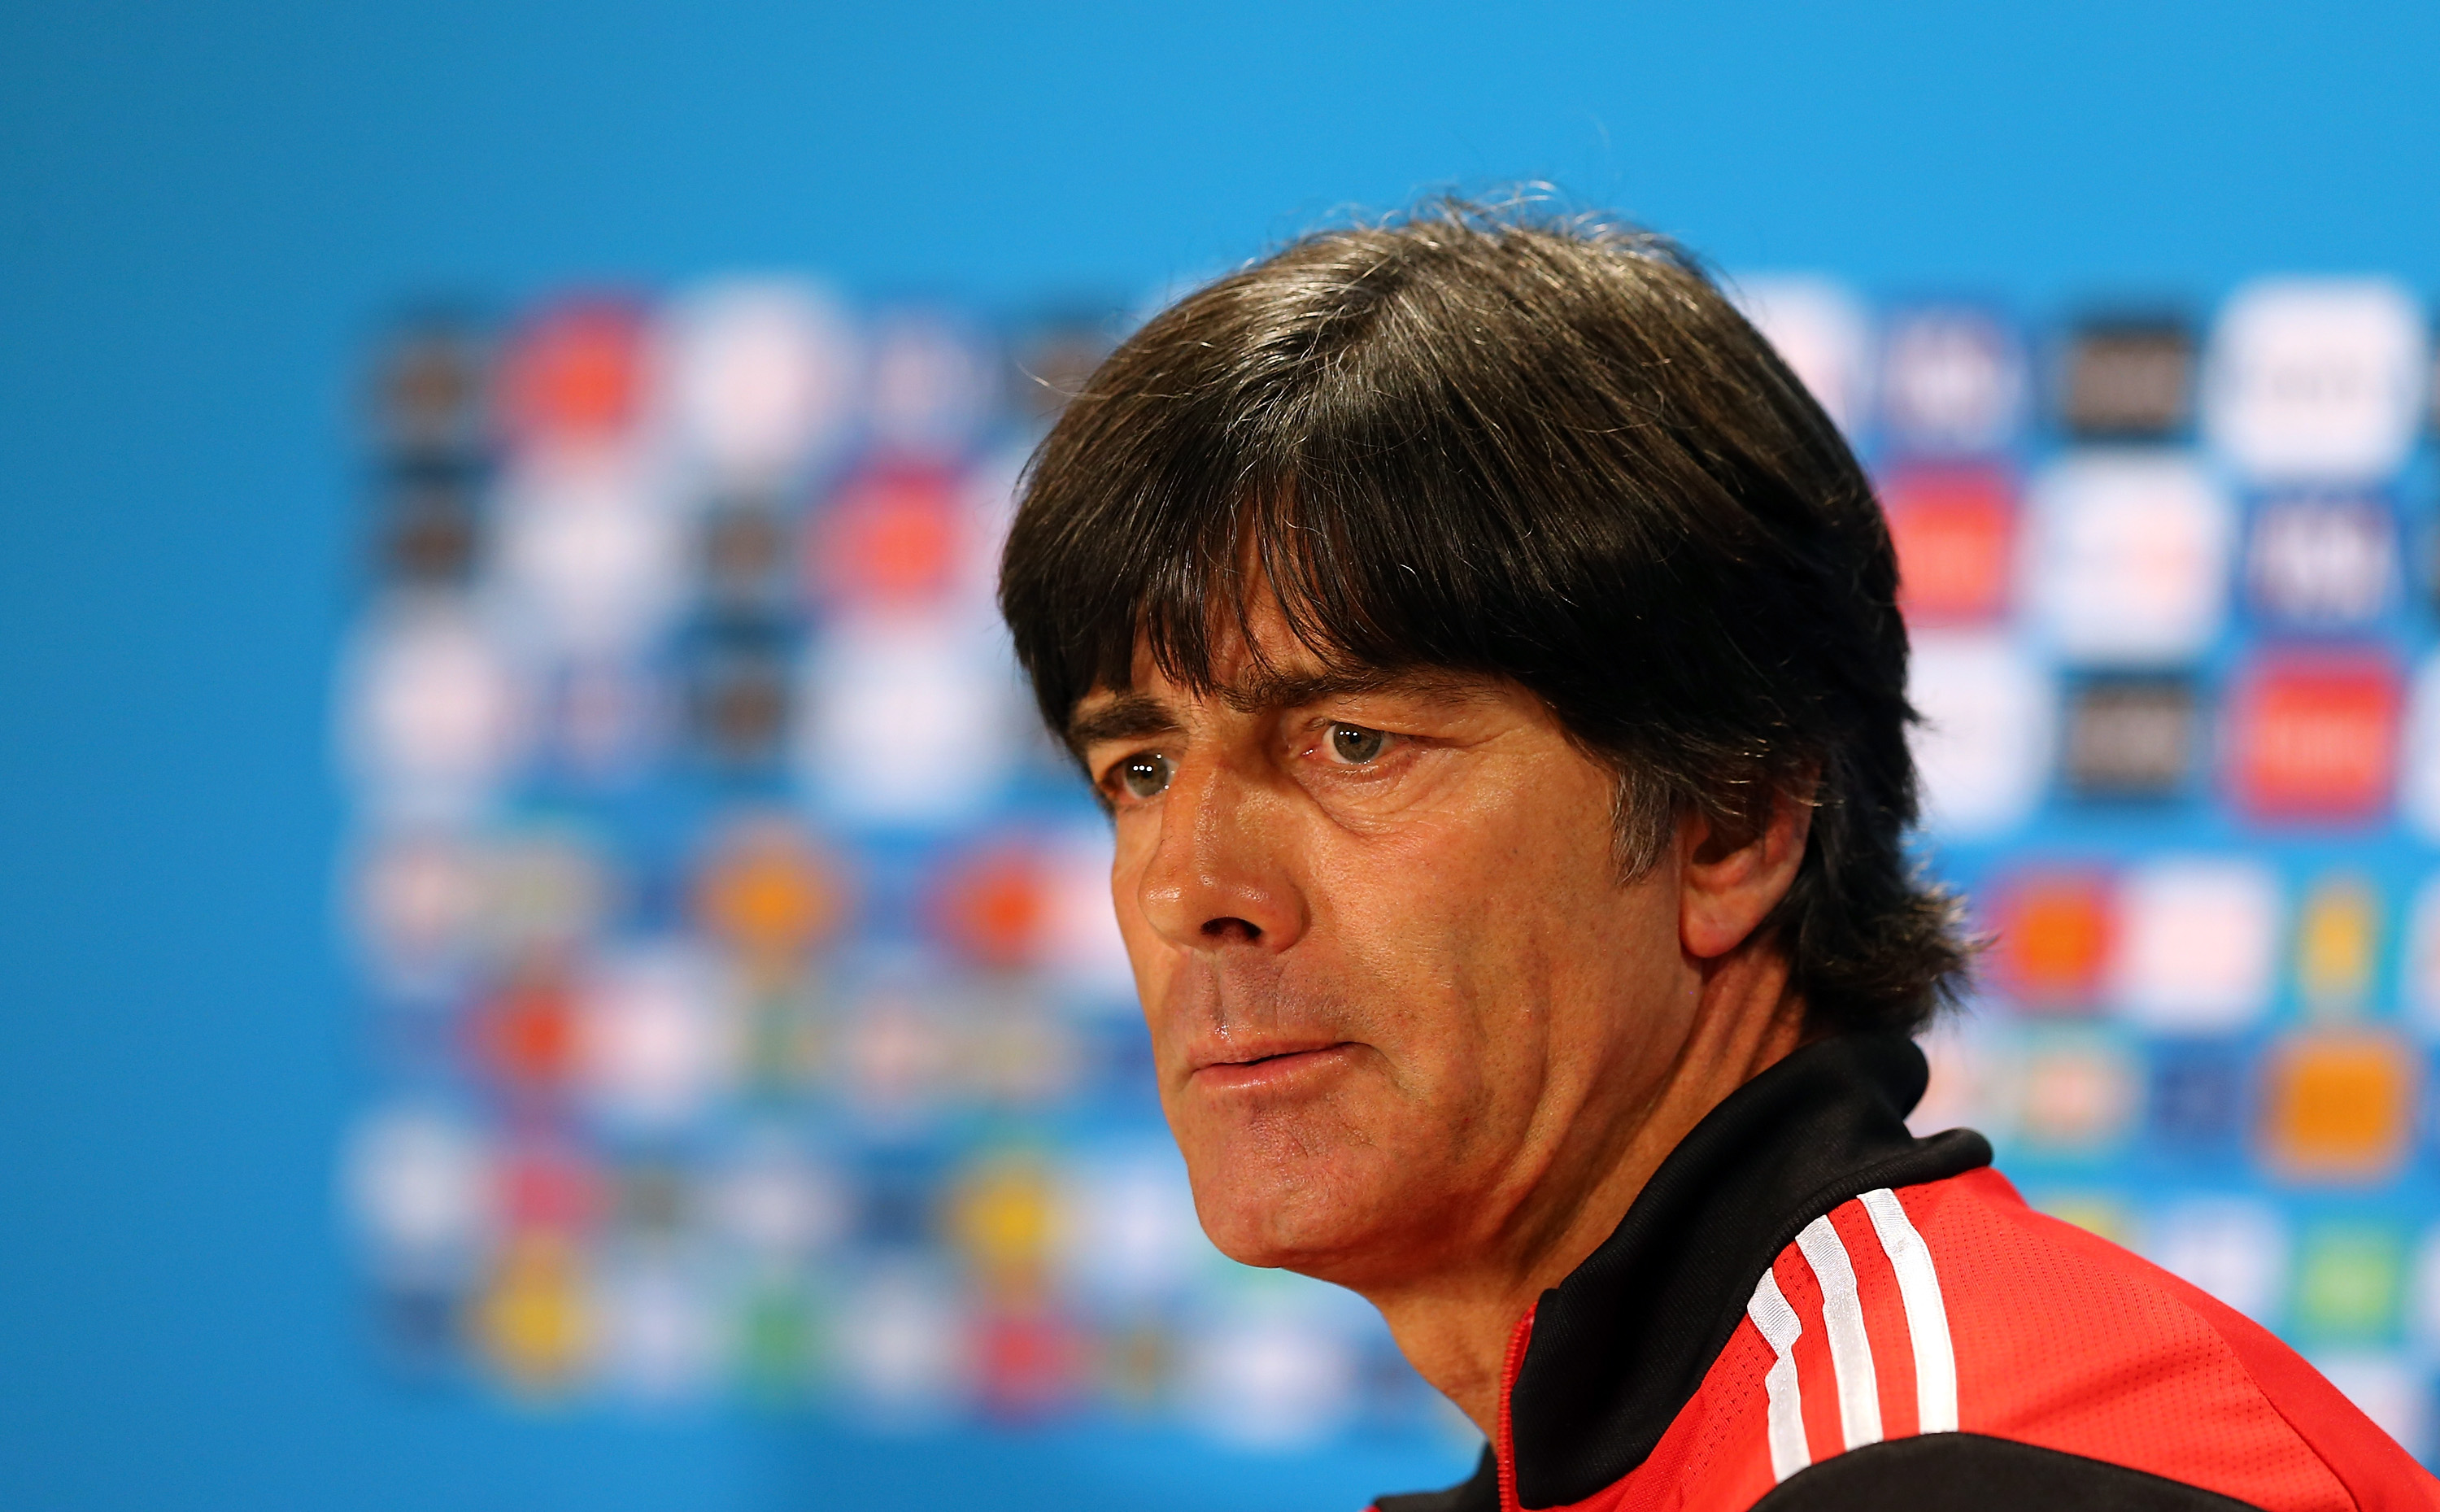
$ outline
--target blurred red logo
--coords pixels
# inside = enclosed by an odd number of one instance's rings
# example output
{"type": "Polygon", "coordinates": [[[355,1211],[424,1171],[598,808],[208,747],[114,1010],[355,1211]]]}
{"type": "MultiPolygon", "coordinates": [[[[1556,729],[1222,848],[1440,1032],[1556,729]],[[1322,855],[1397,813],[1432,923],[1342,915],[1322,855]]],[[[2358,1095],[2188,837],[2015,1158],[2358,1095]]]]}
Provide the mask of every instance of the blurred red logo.
{"type": "Polygon", "coordinates": [[[2012,572],[2016,510],[2013,482],[2005,470],[1996,467],[1914,467],[1896,472],[1882,488],[1885,513],[1900,564],[1900,604],[1911,623],[1942,624],[1992,620],[2005,612],[2012,572]]]}
{"type": "Polygon", "coordinates": [[[504,1090],[521,1097],[550,1096],[565,1089],[572,1075],[579,1046],[573,999],[568,984],[556,970],[529,968],[514,975],[477,1012],[471,1026],[479,1058],[504,1090]]]}
{"type": "Polygon", "coordinates": [[[1045,1307],[1009,1309],[986,1315],[979,1323],[976,1341],[981,1403],[993,1416],[1009,1421],[1031,1422],[1059,1410],[1074,1394],[1087,1359],[1083,1341],[1059,1316],[1045,1307]]]}
{"type": "Polygon", "coordinates": [[[2258,819],[2366,820],[2377,819],[2388,803],[2395,765],[2401,698],[2398,675],[2384,658],[2367,653],[2293,654],[2259,662],[2241,682],[2232,709],[2231,766],[2234,795],[2240,806],[2258,819]]]}
{"type": "Polygon", "coordinates": [[[946,469],[897,462],[878,468],[850,482],[813,534],[813,578],[817,590],[856,600],[892,602],[922,601],[939,597],[952,583],[961,547],[958,477],[946,469]]]}
{"type": "Polygon", "coordinates": [[[517,334],[507,355],[502,395],[511,434],[529,441],[585,442],[612,440],[631,427],[641,406],[643,391],[643,320],[636,305],[608,297],[574,299],[548,310],[517,334]]]}
{"type": "Polygon", "coordinates": [[[1015,969],[1032,965],[1041,954],[1053,911],[1053,880],[1039,855],[1022,844],[999,844],[966,855],[943,875],[934,904],[939,929],[971,962],[990,968],[1015,969]]]}
{"type": "Polygon", "coordinates": [[[603,1197],[601,1178],[583,1153],[571,1146],[547,1138],[524,1142],[509,1153],[496,1173],[496,1202],[500,1215],[513,1232],[578,1234],[591,1225],[601,1211],[603,1197]]]}

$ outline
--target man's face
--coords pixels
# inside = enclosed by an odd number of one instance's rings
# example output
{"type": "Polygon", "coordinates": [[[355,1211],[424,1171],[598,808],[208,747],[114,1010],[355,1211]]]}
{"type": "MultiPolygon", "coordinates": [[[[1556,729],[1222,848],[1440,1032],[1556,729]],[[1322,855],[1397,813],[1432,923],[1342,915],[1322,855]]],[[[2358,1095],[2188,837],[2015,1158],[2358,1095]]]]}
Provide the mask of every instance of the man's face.
{"type": "Polygon", "coordinates": [[[1254,625],[1267,677],[1239,650],[1222,657],[1223,693],[1200,699],[1163,677],[1141,654],[1130,691],[1097,690],[1077,709],[1070,733],[1116,819],[1113,898],[1150,1028],[1164,1109],[1187,1161],[1201,1220],[1216,1245],[1241,1262],[1294,1269],[1370,1290],[1423,1275],[1452,1259],[1533,1246],[1617,1158],[1688,1035],[1701,974],[1679,945],[1677,860],[1623,884],[1612,844],[1613,776],[1571,743],[1540,700],[1510,683],[1443,675],[1354,682],[1325,677],[1271,614],[1254,625]]]}

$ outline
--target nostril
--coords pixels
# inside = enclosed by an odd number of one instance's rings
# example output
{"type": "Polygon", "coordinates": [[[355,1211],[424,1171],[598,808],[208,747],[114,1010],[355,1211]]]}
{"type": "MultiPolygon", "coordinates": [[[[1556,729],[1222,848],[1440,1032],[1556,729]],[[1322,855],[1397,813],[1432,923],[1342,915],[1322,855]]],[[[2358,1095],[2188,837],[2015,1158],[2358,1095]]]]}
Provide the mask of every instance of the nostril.
{"type": "Polygon", "coordinates": [[[1207,937],[1216,940],[1250,944],[1258,942],[1263,932],[1260,927],[1244,919],[1236,917],[1223,917],[1207,920],[1200,931],[1207,937]]]}

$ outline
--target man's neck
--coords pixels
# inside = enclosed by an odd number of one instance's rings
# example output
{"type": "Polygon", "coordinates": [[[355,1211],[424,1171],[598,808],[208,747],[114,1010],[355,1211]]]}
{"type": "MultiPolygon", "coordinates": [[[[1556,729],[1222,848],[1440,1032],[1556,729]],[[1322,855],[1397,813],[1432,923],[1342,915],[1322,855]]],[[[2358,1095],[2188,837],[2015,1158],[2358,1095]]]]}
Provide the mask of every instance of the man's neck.
{"type": "Polygon", "coordinates": [[[1456,1271],[1435,1273],[1391,1288],[1365,1287],[1409,1362],[1496,1443],[1506,1352],[1518,1322],[1545,1291],[1564,1280],[1612,1234],[1645,1184],[1678,1143],[1727,1096],[1797,1048],[1803,1039],[1803,1004],[1788,988],[1786,965],[1777,951],[1757,942],[1711,964],[1686,1041],[1668,1073],[1589,1186],[1516,1250],[1456,1271]]]}

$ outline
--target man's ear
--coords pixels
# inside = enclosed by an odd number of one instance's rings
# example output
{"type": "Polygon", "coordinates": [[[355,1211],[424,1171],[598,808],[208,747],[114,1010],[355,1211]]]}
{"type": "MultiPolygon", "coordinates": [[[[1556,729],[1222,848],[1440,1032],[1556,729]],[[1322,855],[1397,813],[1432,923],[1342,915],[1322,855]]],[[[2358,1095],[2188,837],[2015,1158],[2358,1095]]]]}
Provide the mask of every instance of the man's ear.
{"type": "Polygon", "coordinates": [[[1696,813],[1682,818],[1678,828],[1681,947],[1701,960],[1724,956],[1743,943],[1787,893],[1804,855],[1813,804],[1784,790],[1775,794],[1766,824],[1735,834],[1696,813]]]}

